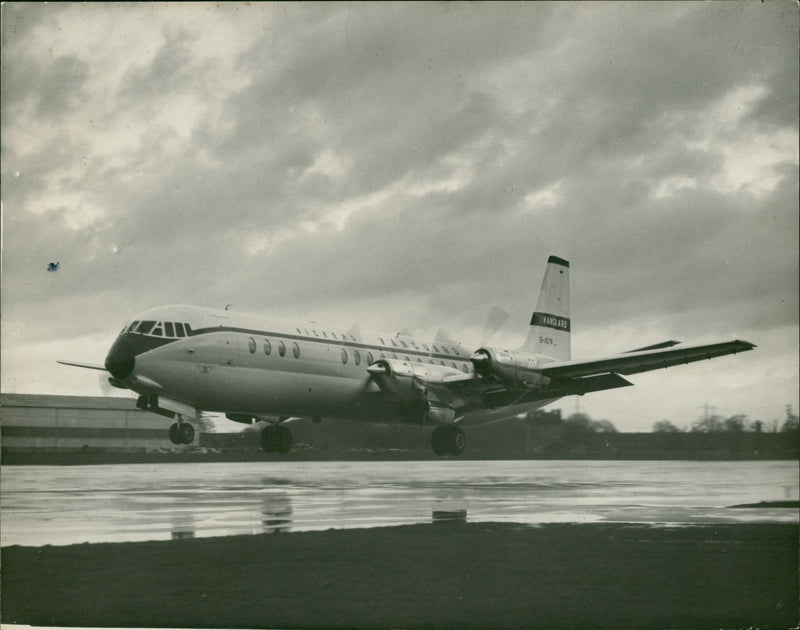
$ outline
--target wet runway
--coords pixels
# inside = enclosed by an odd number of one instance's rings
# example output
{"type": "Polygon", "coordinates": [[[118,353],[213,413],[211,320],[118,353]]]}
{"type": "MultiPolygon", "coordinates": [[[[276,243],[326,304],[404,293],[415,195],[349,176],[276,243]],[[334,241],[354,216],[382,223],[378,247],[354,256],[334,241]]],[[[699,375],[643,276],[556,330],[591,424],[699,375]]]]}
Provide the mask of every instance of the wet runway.
{"type": "Polygon", "coordinates": [[[268,462],[85,466],[3,466],[0,484],[2,507],[0,544],[40,546],[95,542],[130,541],[340,528],[358,528],[429,522],[444,518],[534,524],[552,522],[630,522],[669,525],[727,522],[798,522],[796,508],[730,508],[734,505],[798,499],[797,462],[461,461],[445,460],[429,462],[268,462]]]}

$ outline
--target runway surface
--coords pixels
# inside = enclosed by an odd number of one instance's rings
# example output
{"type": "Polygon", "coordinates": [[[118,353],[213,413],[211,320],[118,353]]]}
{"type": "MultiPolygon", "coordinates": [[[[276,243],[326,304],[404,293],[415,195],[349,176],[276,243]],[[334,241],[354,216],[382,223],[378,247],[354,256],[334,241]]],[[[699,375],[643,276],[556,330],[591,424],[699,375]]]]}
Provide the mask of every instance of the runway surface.
{"type": "Polygon", "coordinates": [[[274,462],[85,466],[4,466],[0,477],[2,545],[62,545],[87,542],[139,541],[285,531],[301,531],[424,523],[443,517],[472,522],[551,523],[623,522],[668,525],[712,523],[798,522],[798,512],[792,508],[731,508],[735,505],[798,499],[797,462],[575,461],[441,461],[433,462],[274,462]]]}

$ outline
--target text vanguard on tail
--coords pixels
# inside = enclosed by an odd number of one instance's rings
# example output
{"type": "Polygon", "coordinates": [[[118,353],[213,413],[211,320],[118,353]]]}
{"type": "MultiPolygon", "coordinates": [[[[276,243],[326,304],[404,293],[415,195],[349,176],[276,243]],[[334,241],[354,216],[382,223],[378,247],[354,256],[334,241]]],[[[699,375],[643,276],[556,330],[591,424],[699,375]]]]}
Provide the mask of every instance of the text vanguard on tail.
{"type": "Polygon", "coordinates": [[[287,423],[298,418],[335,418],[377,422],[402,422],[434,426],[430,442],[438,455],[463,453],[466,441],[462,427],[509,418],[552,402],[561,397],[633,385],[623,376],[751,350],[756,346],[740,339],[707,345],[673,347],[679,342],[670,341],[608,357],[585,361],[570,360],[569,262],[555,256],[549,257],[541,290],[523,347],[513,351],[492,347],[469,348],[455,341],[419,339],[409,334],[370,333],[307,322],[279,320],[244,313],[187,306],[165,306],[145,311],[126,324],[111,348],[103,366],[63,361],[59,363],[109,372],[111,385],[139,393],[137,407],[177,420],[169,428],[171,442],[189,444],[195,438],[191,419],[199,419],[202,412],[224,412],[227,418],[244,423],[267,422],[261,432],[261,445],[266,452],[289,452],[293,439],[287,423]]]}

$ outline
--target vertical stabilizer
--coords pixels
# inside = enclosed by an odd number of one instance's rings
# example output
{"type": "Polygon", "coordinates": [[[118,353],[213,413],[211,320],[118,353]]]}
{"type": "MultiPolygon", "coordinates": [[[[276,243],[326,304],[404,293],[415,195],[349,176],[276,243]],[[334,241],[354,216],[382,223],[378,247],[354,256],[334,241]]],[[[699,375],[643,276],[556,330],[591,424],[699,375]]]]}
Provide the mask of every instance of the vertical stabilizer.
{"type": "Polygon", "coordinates": [[[550,255],[536,307],[531,318],[529,332],[522,349],[528,352],[547,355],[557,360],[569,360],[571,356],[570,335],[571,329],[569,299],[569,261],[550,255]]]}

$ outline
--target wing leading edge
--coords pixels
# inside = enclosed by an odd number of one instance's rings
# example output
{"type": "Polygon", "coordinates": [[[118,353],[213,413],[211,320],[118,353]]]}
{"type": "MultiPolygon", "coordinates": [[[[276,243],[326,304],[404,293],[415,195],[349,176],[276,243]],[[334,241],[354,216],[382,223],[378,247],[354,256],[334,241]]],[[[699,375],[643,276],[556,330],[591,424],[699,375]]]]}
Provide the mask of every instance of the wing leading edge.
{"type": "Polygon", "coordinates": [[[628,375],[658,369],[671,367],[751,350],[757,346],[749,342],[740,340],[719,343],[673,348],[666,350],[660,349],[629,352],[619,355],[586,361],[567,361],[548,364],[540,369],[543,375],[557,380],[568,379],[579,379],[606,374],[628,375]]]}
{"type": "Polygon", "coordinates": [[[653,370],[671,367],[751,350],[757,346],[747,341],[735,340],[720,343],[665,349],[666,344],[658,344],[657,349],[633,351],[618,355],[586,361],[574,360],[551,363],[537,370],[551,381],[548,386],[530,389],[515,387],[497,380],[463,376],[435,382],[424,379],[418,379],[427,387],[429,398],[433,404],[451,407],[460,413],[472,409],[489,408],[553,399],[570,395],[577,395],[634,385],[622,376],[653,370]]]}

